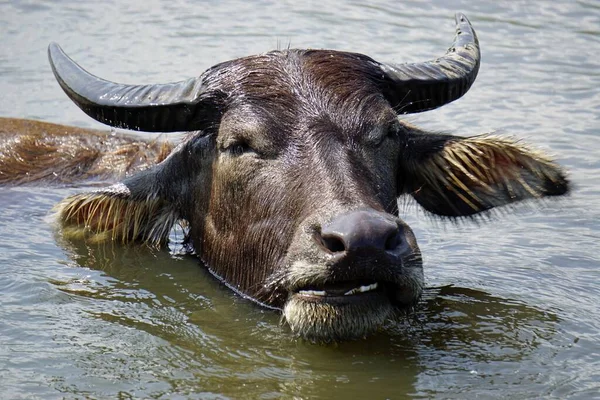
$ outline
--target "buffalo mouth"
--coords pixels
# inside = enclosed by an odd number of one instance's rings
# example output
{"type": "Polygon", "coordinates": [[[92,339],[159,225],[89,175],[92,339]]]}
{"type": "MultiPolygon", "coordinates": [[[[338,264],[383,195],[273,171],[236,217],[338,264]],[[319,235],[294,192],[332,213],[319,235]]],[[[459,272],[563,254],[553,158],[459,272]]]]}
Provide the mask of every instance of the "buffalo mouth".
{"type": "Polygon", "coordinates": [[[353,281],[336,282],[319,285],[308,285],[294,290],[293,296],[303,301],[318,303],[322,303],[343,304],[355,302],[369,301],[369,297],[380,296],[386,296],[390,289],[388,283],[365,280],[351,280],[353,281]]]}
{"type": "Polygon", "coordinates": [[[304,285],[291,291],[283,308],[283,316],[294,334],[309,341],[325,343],[365,337],[380,329],[388,318],[392,316],[397,308],[394,300],[395,294],[400,288],[394,283],[370,280],[351,280],[346,281],[304,285]]]}

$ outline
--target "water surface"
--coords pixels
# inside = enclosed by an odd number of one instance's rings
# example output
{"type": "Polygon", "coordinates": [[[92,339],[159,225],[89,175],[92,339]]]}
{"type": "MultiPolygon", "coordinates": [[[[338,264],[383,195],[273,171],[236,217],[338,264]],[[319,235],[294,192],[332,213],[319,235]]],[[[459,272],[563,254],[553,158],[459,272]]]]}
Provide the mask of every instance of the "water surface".
{"type": "Polygon", "coordinates": [[[100,127],[69,101],[54,80],[45,55],[49,41],[58,41],[67,53],[96,75],[126,83],[168,82],[198,75],[215,63],[280,47],[329,48],[361,52],[383,61],[421,61],[441,55],[451,43],[454,32],[453,12],[462,11],[471,19],[480,38],[483,59],[477,82],[464,98],[438,110],[406,118],[429,129],[469,135],[492,131],[521,138],[554,155],[570,172],[574,193],[566,200],[514,206],[487,222],[436,222],[413,205],[402,206],[403,216],[415,231],[424,256],[427,291],[415,315],[366,340],[324,347],[295,340],[276,314],[244,301],[216,282],[194,258],[180,254],[175,233],[171,252],[132,247],[64,242],[48,222],[48,212],[58,200],[87,187],[65,188],[32,187],[0,188],[0,397],[5,398],[338,398],[600,398],[600,71],[600,8],[596,1],[451,1],[241,2],[127,1],[65,1],[50,3],[18,0],[0,3],[0,116],[30,118],[89,127],[100,127]]]}

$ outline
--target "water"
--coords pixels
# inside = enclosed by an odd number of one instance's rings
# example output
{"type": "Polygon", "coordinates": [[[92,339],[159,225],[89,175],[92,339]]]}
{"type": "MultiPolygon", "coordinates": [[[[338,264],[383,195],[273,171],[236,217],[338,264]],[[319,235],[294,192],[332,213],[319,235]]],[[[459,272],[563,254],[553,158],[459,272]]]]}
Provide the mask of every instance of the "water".
{"type": "Polygon", "coordinates": [[[70,102],[54,81],[46,59],[46,45],[54,40],[91,72],[111,80],[129,83],[164,82],[194,76],[218,62],[279,47],[320,47],[363,52],[383,61],[419,61],[442,55],[453,38],[453,12],[465,12],[479,34],[484,59],[476,84],[464,98],[441,109],[407,118],[422,127],[468,135],[497,130],[547,150],[569,170],[575,191],[565,200],[513,207],[484,224],[437,222],[411,206],[402,209],[416,233],[424,256],[428,289],[416,316],[366,340],[325,347],[294,340],[275,314],[248,303],[219,285],[193,258],[181,255],[175,245],[171,252],[154,252],[146,248],[64,243],[48,222],[48,212],[59,199],[86,188],[0,187],[0,397],[5,398],[319,398],[600,398],[600,127],[600,6],[595,0],[515,1],[430,1],[308,2],[288,1],[232,2],[136,1],[120,2],[64,1],[52,3],[16,1],[0,3],[0,116],[24,117],[89,127],[100,127],[70,102]]]}

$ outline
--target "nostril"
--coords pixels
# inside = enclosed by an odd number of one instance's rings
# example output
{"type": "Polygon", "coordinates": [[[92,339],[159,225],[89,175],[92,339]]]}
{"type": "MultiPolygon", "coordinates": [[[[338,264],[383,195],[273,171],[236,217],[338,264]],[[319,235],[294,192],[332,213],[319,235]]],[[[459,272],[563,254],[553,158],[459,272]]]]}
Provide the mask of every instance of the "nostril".
{"type": "Polygon", "coordinates": [[[317,244],[327,251],[332,253],[336,253],[345,252],[347,249],[342,237],[333,233],[323,233],[319,230],[315,231],[313,237],[313,238],[317,244]]]}
{"type": "Polygon", "coordinates": [[[399,230],[396,230],[390,234],[387,239],[385,243],[385,250],[388,251],[392,251],[394,250],[401,245],[402,241],[401,235],[399,230]]]}
{"type": "Polygon", "coordinates": [[[346,251],[346,247],[343,241],[340,237],[333,235],[322,236],[322,243],[324,247],[328,250],[333,253],[343,252],[346,251]]]}

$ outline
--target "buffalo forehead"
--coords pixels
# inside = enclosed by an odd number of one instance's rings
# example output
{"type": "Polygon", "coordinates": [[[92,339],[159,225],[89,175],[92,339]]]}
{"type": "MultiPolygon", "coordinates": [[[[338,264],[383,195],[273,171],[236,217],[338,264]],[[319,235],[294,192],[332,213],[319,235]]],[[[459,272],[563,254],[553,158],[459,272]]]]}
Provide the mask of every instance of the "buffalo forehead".
{"type": "Polygon", "coordinates": [[[298,127],[315,126],[340,131],[346,135],[363,135],[396,116],[382,94],[378,84],[379,69],[374,63],[349,53],[320,50],[285,50],[240,59],[223,67],[224,71],[219,72],[221,84],[228,95],[227,113],[230,117],[225,127],[233,134],[246,130],[250,133],[257,132],[277,139],[284,131],[286,136],[303,131],[298,127]]]}

